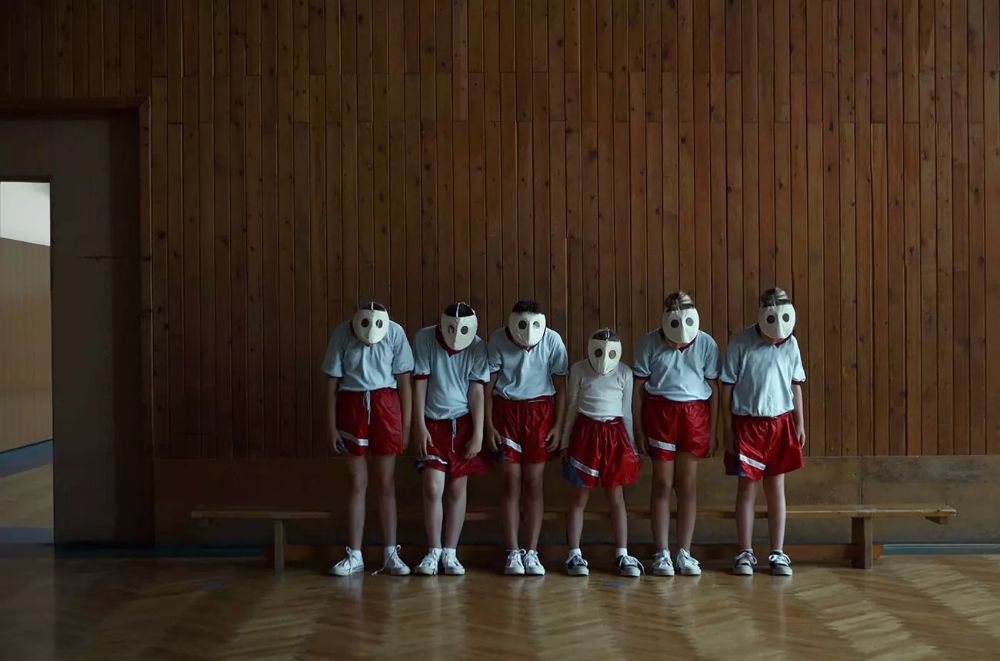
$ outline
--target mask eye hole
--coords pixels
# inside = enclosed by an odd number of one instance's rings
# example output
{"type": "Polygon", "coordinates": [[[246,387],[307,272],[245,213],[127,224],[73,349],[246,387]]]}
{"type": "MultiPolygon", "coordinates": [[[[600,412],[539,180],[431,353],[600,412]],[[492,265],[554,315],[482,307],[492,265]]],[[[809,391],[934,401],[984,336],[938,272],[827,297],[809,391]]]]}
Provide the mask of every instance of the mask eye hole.
{"type": "Polygon", "coordinates": [[[597,358],[601,358],[603,355],[603,350],[599,348],[595,350],[594,355],[597,358]]]}
{"type": "Polygon", "coordinates": [[[788,322],[790,321],[790,316],[787,312],[782,315],[782,320],[787,323],[788,322]]]}
{"type": "Polygon", "coordinates": [[[369,319],[366,318],[361,320],[361,327],[363,328],[367,328],[371,325],[369,319]]]}
{"type": "Polygon", "coordinates": [[[610,350],[608,356],[610,357],[609,358],[613,359],[617,357],[617,352],[614,350],[610,350]]]}
{"type": "Polygon", "coordinates": [[[376,327],[380,329],[383,327],[383,322],[381,319],[376,321],[376,327]]]}
{"type": "Polygon", "coordinates": [[[527,327],[527,322],[523,320],[521,320],[518,324],[518,328],[521,330],[525,330],[527,327]]]}
{"type": "Polygon", "coordinates": [[[681,323],[676,319],[672,319],[670,323],[670,326],[675,329],[679,327],[681,323]]]}
{"type": "Polygon", "coordinates": [[[766,319],[767,323],[772,324],[776,322],[776,318],[774,314],[769,314],[766,319]]]}
{"type": "Polygon", "coordinates": [[[455,334],[456,330],[456,327],[453,325],[449,325],[448,328],[448,330],[450,334],[455,334]]]}
{"type": "Polygon", "coordinates": [[[462,326],[460,330],[461,334],[466,336],[469,332],[469,327],[467,326],[462,326]]]}
{"type": "Polygon", "coordinates": [[[686,325],[690,327],[694,326],[694,322],[693,318],[689,317],[685,320],[686,325]]]}
{"type": "Polygon", "coordinates": [[[534,321],[533,323],[533,327],[536,328],[536,329],[541,327],[541,325],[539,321],[534,321]]]}

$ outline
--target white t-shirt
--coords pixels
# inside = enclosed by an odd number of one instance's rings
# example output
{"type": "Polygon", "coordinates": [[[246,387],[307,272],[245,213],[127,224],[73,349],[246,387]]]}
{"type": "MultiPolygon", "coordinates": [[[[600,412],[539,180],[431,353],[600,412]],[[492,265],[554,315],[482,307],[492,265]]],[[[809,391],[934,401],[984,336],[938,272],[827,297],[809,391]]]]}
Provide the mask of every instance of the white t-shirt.
{"type": "Polygon", "coordinates": [[[468,389],[471,382],[485,383],[489,381],[485,344],[479,337],[474,338],[473,343],[463,350],[456,352],[447,348],[439,337],[438,325],[421,329],[416,335],[414,342],[414,379],[427,379],[427,385],[424,412],[425,419],[440,420],[456,419],[469,413],[468,389]]]}
{"type": "Polygon", "coordinates": [[[623,419],[630,441],[634,443],[632,413],[632,399],[633,377],[632,369],[624,363],[619,363],[616,369],[606,375],[597,375],[587,359],[576,363],[571,367],[569,376],[567,418],[562,439],[562,446],[567,446],[578,413],[598,421],[606,421],[619,417],[623,419]]]}
{"type": "Polygon", "coordinates": [[[504,327],[492,332],[487,347],[490,373],[498,375],[494,389],[495,393],[509,400],[529,400],[555,394],[556,390],[552,379],[552,375],[566,375],[568,368],[568,356],[563,342],[558,333],[550,329],[545,329],[541,341],[533,347],[527,348],[518,345],[510,338],[508,329],[504,327]]]}
{"type": "Polygon", "coordinates": [[[733,385],[732,400],[732,411],[733,415],[761,417],[777,417],[794,409],[794,398],[793,385],[805,383],[806,378],[797,341],[793,334],[776,346],[762,337],[756,325],[746,328],[731,339],[727,348],[720,379],[724,383],[733,385]]]}
{"type": "Polygon", "coordinates": [[[414,366],[413,354],[402,327],[394,321],[390,321],[386,337],[370,347],[355,336],[349,320],[337,326],[331,335],[323,361],[322,369],[328,376],[340,379],[338,390],[357,392],[371,391],[386,388],[397,388],[396,375],[410,372],[414,366]]]}
{"type": "Polygon", "coordinates": [[[699,330],[693,342],[682,348],[678,348],[669,343],[664,337],[661,329],[657,329],[642,336],[636,345],[633,368],[634,376],[644,380],[645,392],[677,402],[705,401],[712,397],[712,389],[708,381],[718,379],[720,371],[720,357],[718,345],[709,334],[699,330]]]}

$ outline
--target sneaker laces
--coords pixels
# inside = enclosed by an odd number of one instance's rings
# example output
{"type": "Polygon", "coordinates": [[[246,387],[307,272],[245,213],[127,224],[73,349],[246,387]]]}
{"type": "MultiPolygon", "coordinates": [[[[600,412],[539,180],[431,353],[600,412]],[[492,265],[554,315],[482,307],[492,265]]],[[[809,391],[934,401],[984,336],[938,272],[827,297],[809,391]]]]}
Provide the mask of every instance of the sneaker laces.
{"type": "Polygon", "coordinates": [[[507,556],[507,563],[509,566],[514,558],[519,559],[523,562],[525,551],[521,549],[513,549],[508,551],[507,556]]]}
{"type": "Polygon", "coordinates": [[[525,565],[531,564],[535,565],[540,564],[540,561],[537,550],[529,550],[525,551],[522,551],[523,555],[522,559],[525,565]]]}
{"type": "Polygon", "coordinates": [[[589,563],[584,559],[582,555],[578,553],[571,556],[567,559],[565,563],[568,568],[576,567],[579,566],[588,567],[589,563]]]}
{"type": "Polygon", "coordinates": [[[422,559],[418,566],[423,567],[429,567],[436,568],[442,559],[440,555],[436,555],[431,553],[427,553],[422,559]]]}
{"type": "Polygon", "coordinates": [[[668,552],[658,552],[654,557],[653,566],[657,567],[665,565],[671,565],[672,567],[672,562],[668,552]]]}
{"type": "Polygon", "coordinates": [[[783,552],[773,552],[768,556],[769,563],[781,564],[791,566],[791,561],[789,557],[783,552]]]}
{"type": "Polygon", "coordinates": [[[645,575],[645,569],[643,564],[639,561],[637,557],[625,554],[619,557],[618,562],[618,567],[621,568],[626,566],[631,567],[638,567],[641,573],[645,575]]]}
{"type": "Polygon", "coordinates": [[[372,576],[379,575],[385,570],[394,568],[404,564],[398,554],[401,549],[401,545],[397,545],[389,555],[385,557],[383,565],[376,571],[372,572],[372,576]]]}
{"type": "Polygon", "coordinates": [[[679,565],[682,560],[688,564],[692,564],[697,567],[700,567],[700,562],[696,559],[686,550],[682,549],[682,550],[678,552],[677,561],[679,565]]]}
{"type": "Polygon", "coordinates": [[[336,563],[335,567],[343,567],[352,568],[357,564],[363,564],[363,559],[359,556],[355,557],[350,547],[345,547],[346,557],[336,563]]]}
{"type": "Polygon", "coordinates": [[[736,564],[740,564],[745,562],[755,567],[757,564],[757,560],[751,551],[747,550],[743,550],[737,555],[736,560],[736,564]]]}

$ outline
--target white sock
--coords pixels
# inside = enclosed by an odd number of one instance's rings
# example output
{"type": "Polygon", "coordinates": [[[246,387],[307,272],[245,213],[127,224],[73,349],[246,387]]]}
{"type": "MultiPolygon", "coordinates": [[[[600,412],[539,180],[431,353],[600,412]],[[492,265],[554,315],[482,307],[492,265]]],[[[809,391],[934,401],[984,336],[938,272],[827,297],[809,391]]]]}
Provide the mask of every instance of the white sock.
{"type": "Polygon", "coordinates": [[[656,557],[663,556],[669,556],[669,549],[663,548],[661,548],[656,551],[655,555],[656,557]]]}
{"type": "Polygon", "coordinates": [[[440,558],[442,554],[442,549],[439,547],[429,547],[428,551],[428,555],[432,555],[436,558],[440,558]]]}
{"type": "Polygon", "coordinates": [[[626,547],[621,547],[616,549],[616,558],[629,555],[628,554],[627,549],[626,547]]]}
{"type": "Polygon", "coordinates": [[[358,560],[362,560],[362,555],[360,550],[356,549],[348,548],[348,554],[350,558],[358,560]]]}
{"type": "Polygon", "coordinates": [[[384,560],[387,560],[396,554],[396,546],[386,546],[383,550],[383,554],[384,560]]]}
{"type": "Polygon", "coordinates": [[[576,555],[580,555],[582,558],[582,553],[580,548],[571,548],[570,550],[569,548],[569,553],[568,558],[571,558],[576,555]]]}

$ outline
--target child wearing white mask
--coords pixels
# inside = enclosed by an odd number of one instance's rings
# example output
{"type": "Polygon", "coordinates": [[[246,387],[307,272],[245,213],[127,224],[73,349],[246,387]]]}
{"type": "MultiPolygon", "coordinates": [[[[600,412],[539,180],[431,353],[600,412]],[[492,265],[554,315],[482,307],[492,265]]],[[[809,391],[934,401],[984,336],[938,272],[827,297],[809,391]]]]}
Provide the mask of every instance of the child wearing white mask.
{"type": "Polygon", "coordinates": [[[332,333],[323,362],[323,371],[329,376],[328,393],[328,419],[331,442],[335,452],[347,455],[351,484],[348,500],[349,527],[347,556],[331,568],[331,575],[347,576],[364,571],[361,548],[365,515],[365,496],[370,461],[380,488],[380,514],[384,545],[383,571],[389,575],[404,576],[410,574],[410,569],[400,558],[396,538],[396,506],[394,486],[394,469],[397,456],[403,451],[410,427],[412,352],[402,327],[391,320],[385,306],[371,301],[359,307],[351,320],[341,323],[332,333]]]}
{"type": "Polygon", "coordinates": [[[701,575],[700,565],[690,552],[697,511],[696,484],[698,461],[714,453],[717,412],[716,382],[720,371],[720,356],[717,343],[710,335],[700,330],[699,315],[692,299],[686,292],[677,291],[665,298],[661,327],[642,336],[637,343],[633,368],[635,379],[634,414],[638,447],[651,457],[653,471],[650,511],[655,553],[651,569],[655,576],[674,576],[675,570],[668,547],[671,490],[676,489],[678,512],[676,570],[683,575],[701,575]]]}
{"type": "Polygon", "coordinates": [[[584,512],[592,489],[602,486],[607,494],[612,516],[612,526],[616,544],[617,569],[620,576],[639,577],[643,570],[642,564],[627,552],[627,515],[622,486],[637,482],[640,466],[634,447],[632,416],[633,377],[631,368],[621,362],[622,344],[619,335],[608,328],[593,333],[589,341],[587,359],[574,364],[570,370],[566,421],[562,441],[564,449],[564,476],[574,487],[567,518],[567,536],[570,549],[566,565],[567,573],[572,576],[586,576],[590,572],[580,548],[584,512]]]}
{"type": "Polygon", "coordinates": [[[757,562],[751,547],[757,482],[762,480],[767,499],[771,550],[769,562],[772,575],[792,576],[791,561],[783,551],[785,524],[784,474],[804,467],[803,449],[806,439],[802,385],[806,378],[797,341],[792,334],[795,322],[795,311],[790,298],[782,288],[772,288],[761,294],[757,322],[730,339],[720,378],[723,384],[724,435],[726,450],[725,462],[727,473],[739,477],[736,505],[737,524],[740,552],[735,559],[733,572],[738,575],[752,576],[757,562]]]}

